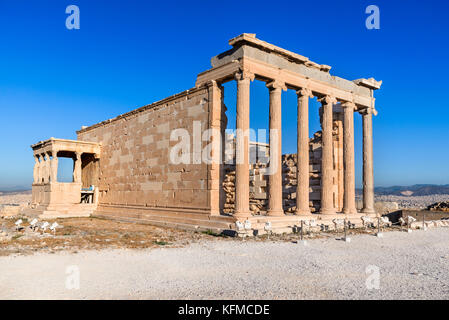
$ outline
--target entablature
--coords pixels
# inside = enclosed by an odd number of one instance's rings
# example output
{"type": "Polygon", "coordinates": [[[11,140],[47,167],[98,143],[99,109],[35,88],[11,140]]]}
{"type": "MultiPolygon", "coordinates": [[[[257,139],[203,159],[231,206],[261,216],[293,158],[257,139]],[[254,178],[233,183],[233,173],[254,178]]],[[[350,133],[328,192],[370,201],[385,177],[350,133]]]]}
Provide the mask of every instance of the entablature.
{"type": "Polygon", "coordinates": [[[48,154],[52,154],[55,152],[70,152],[82,154],[85,153],[94,154],[96,158],[99,158],[101,153],[101,144],[99,143],[73,140],[51,138],[45,141],[41,141],[31,146],[33,150],[35,156],[47,153],[48,154]]]}

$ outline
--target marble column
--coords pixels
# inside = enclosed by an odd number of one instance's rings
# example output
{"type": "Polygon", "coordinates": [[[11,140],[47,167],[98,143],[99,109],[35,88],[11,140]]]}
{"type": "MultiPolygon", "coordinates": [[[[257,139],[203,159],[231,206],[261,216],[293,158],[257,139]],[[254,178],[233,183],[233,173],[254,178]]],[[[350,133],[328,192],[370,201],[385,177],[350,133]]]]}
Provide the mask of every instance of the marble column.
{"type": "Polygon", "coordinates": [[[35,163],[33,171],[33,183],[35,184],[39,183],[39,165],[40,167],[39,156],[37,155],[34,156],[35,162],[35,163]]]}
{"type": "Polygon", "coordinates": [[[51,174],[50,179],[52,183],[56,183],[57,181],[58,167],[58,163],[57,150],[53,150],[52,152],[51,169],[51,174]]]}
{"type": "Polygon", "coordinates": [[[250,84],[254,77],[255,76],[246,72],[241,73],[236,73],[235,78],[237,82],[237,94],[236,117],[236,164],[235,187],[235,208],[234,217],[241,219],[249,218],[251,214],[249,207],[249,123],[250,101],[250,84]]]}
{"type": "Polygon", "coordinates": [[[335,98],[330,96],[326,96],[320,99],[323,108],[322,119],[322,150],[321,173],[321,205],[320,214],[335,214],[336,212],[334,205],[333,192],[333,178],[334,174],[333,165],[333,106],[336,102],[335,98]]]}
{"type": "Polygon", "coordinates": [[[76,152],[75,155],[75,159],[73,177],[73,181],[77,183],[81,183],[82,181],[82,164],[81,157],[82,153],[78,152],[76,152]]]}
{"type": "Polygon", "coordinates": [[[347,102],[342,104],[344,112],[344,122],[343,126],[344,136],[343,148],[344,166],[344,190],[343,213],[348,214],[352,214],[357,213],[355,202],[355,172],[354,149],[354,114],[355,104],[351,102],[347,102]]]}
{"type": "Polygon", "coordinates": [[[269,89],[269,126],[270,132],[269,137],[270,163],[269,168],[268,201],[268,209],[267,214],[270,216],[284,216],[282,193],[282,105],[281,99],[283,90],[287,90],[284,83],[276,81],[272,81],[266,85],[269,89]]]}
{"type": "Polygon", "coordinates": [[[363,204],[362,213],[375,213],[374,206],[374,189],[373,166],[373,141],[372,118],[372,109],[368,108],[362,112],[363,128],[363,204]]]}
{"type": "Polygon", "coordinates": [[[37,174],[38,178],[38,182],[40,185],[43,181],[43,174],[44,160],[43,155],[39,154],[37,155],[38,161],[39,161],[37,174]]]}
{"type": "Polygon", "coordinates": [[[43,178],[44,184],[49,183],[50,179],[50,157],[48,152],[47,151],[44,155],[44,163],[43,178]]]}
{"type": "Polygon", "coordinates": [[[308,89],[304,88],[297,91],[298,102],[297,109],[298,107],[297,130],[297,178],[296,201],[296,214],[301,215],[305,215],[310,214],[309,197],[309,190],[310,175],[309,162],[309,98],[313,97],[312,92],[308,89]]]}

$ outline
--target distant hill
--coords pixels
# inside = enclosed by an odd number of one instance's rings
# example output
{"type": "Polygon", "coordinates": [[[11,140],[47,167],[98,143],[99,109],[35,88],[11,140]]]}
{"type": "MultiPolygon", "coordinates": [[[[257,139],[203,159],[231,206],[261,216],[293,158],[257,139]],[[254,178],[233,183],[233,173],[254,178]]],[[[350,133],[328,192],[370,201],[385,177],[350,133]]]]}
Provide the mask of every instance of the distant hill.
{"type": "Polygon", "coordinates": [[[31,188],[30,187],[18,186],[13,186],[15,187],[1,188],[0,189],[0,195],[3,194],[10,194],[30,192],[31,190],[31,188]]]}
{"type": "MultiPolygon", "coordinates": [[[[445,185],[420,184],[419,184],[409,186],[402,186],[380,187],[375,187],[375,194],[380,195],[393,195],[414,196],[422,196],[438,194],[449,194],[449,184],[445,185]]],[[[357,193],[360,194],[362,193],[362,189],[357,189],[357,193]]]]}

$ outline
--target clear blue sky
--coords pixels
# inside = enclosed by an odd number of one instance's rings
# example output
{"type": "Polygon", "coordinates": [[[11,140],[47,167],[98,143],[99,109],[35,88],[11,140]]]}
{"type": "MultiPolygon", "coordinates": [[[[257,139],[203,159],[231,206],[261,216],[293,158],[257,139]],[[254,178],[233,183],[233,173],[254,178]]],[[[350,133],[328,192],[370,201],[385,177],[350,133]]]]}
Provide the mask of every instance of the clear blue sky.
{"type": "MultiPolygon", "coordinates": [[[[33,162],[30,144],[53,137],[75,139],[75,131],[83,125],[90,125],[193,87],[198,73],[210,68],[210,57],[229,49],[227,40],[243,32],[256,33],[259,38],[308,57],[313,61],[333,66],[331,73],[350,80],[372,76],[384,82],[382,88],[375,93],[379,115],[374,118],[374,140],[375,186],[381,186],[426,183],[449,184],[449,1],[393,1],[247,1],[156,1],[130,0],[126,1],[60,0],[0,0],[0,151],[0,187],[31,185],[33,162]],[[65,8],[71,4],[79,5],[81,15],[81,30],[67,30],[65,8]],[[365,26],[365,9],[370,3],[380,7],[380,30],[367,30],[365,26]]],[[[283,116],[284,152],[295,152],[296,116],[294,92],[286,92],[283,98],[283,116]]],[[[262,83],[253,83],[251,124],[253,128],[268,126],[268,93],[262,83]]],[[[361,182],[361,118],[356,116],[357,182],[361,182]]],[[[234,83],[226,85],[227,102],[230,111],[234,110],[234,83]]],[[[311,103],[311,130],[318,130],[317,103],[311,103]]]]}

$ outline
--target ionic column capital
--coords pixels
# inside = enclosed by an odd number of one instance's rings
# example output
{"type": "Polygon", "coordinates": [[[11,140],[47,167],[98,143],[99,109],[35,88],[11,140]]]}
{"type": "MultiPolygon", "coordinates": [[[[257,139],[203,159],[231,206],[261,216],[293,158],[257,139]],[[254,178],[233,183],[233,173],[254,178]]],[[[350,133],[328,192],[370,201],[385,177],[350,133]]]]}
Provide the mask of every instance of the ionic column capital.
{"type": "Polygon", "coordinates": [[[286,91],[287,89],[285,82],[283,82],[278,80],[274,80],[272,81],[267,83],[266,86],[268,88],[271,90],[277,89],[280,90],[286,91]]]}
{"type": "Polygon", "coordinates": [[[307,88],[302,88],[296,91],[296,92],[299,97],[307,97],[312,98],[313,96],[313,94],[311,90],[307,88]]]}
{"type": "Polygon", "coordinates": [[[253,81],[255,78],[255,74],[246,70],[240,70],[234,74],[234,77],[236,81],[242,81],[246,80],[253,81]]]}
{"type": "Polygon", "coordinates": [[[369,115],[374,113],[373,109],[371,108],[366,108],[359,110],[359,113],[362,115],[369,115]]]}
{"type": "Polygon", "coordinates": [[[337,99],[334,97],[330,95],[325,95],[327,96],[324,96],[318,99],[319,102],[323,104],[335,104],[337,103],[337,99]]]}
{"type": "Polygon", "coordinates": [[[346,108],[354,110],[356,109],[356,107],[355,103],[351,102],[344,102],[340,105],[344,108],[346,108]]]}

